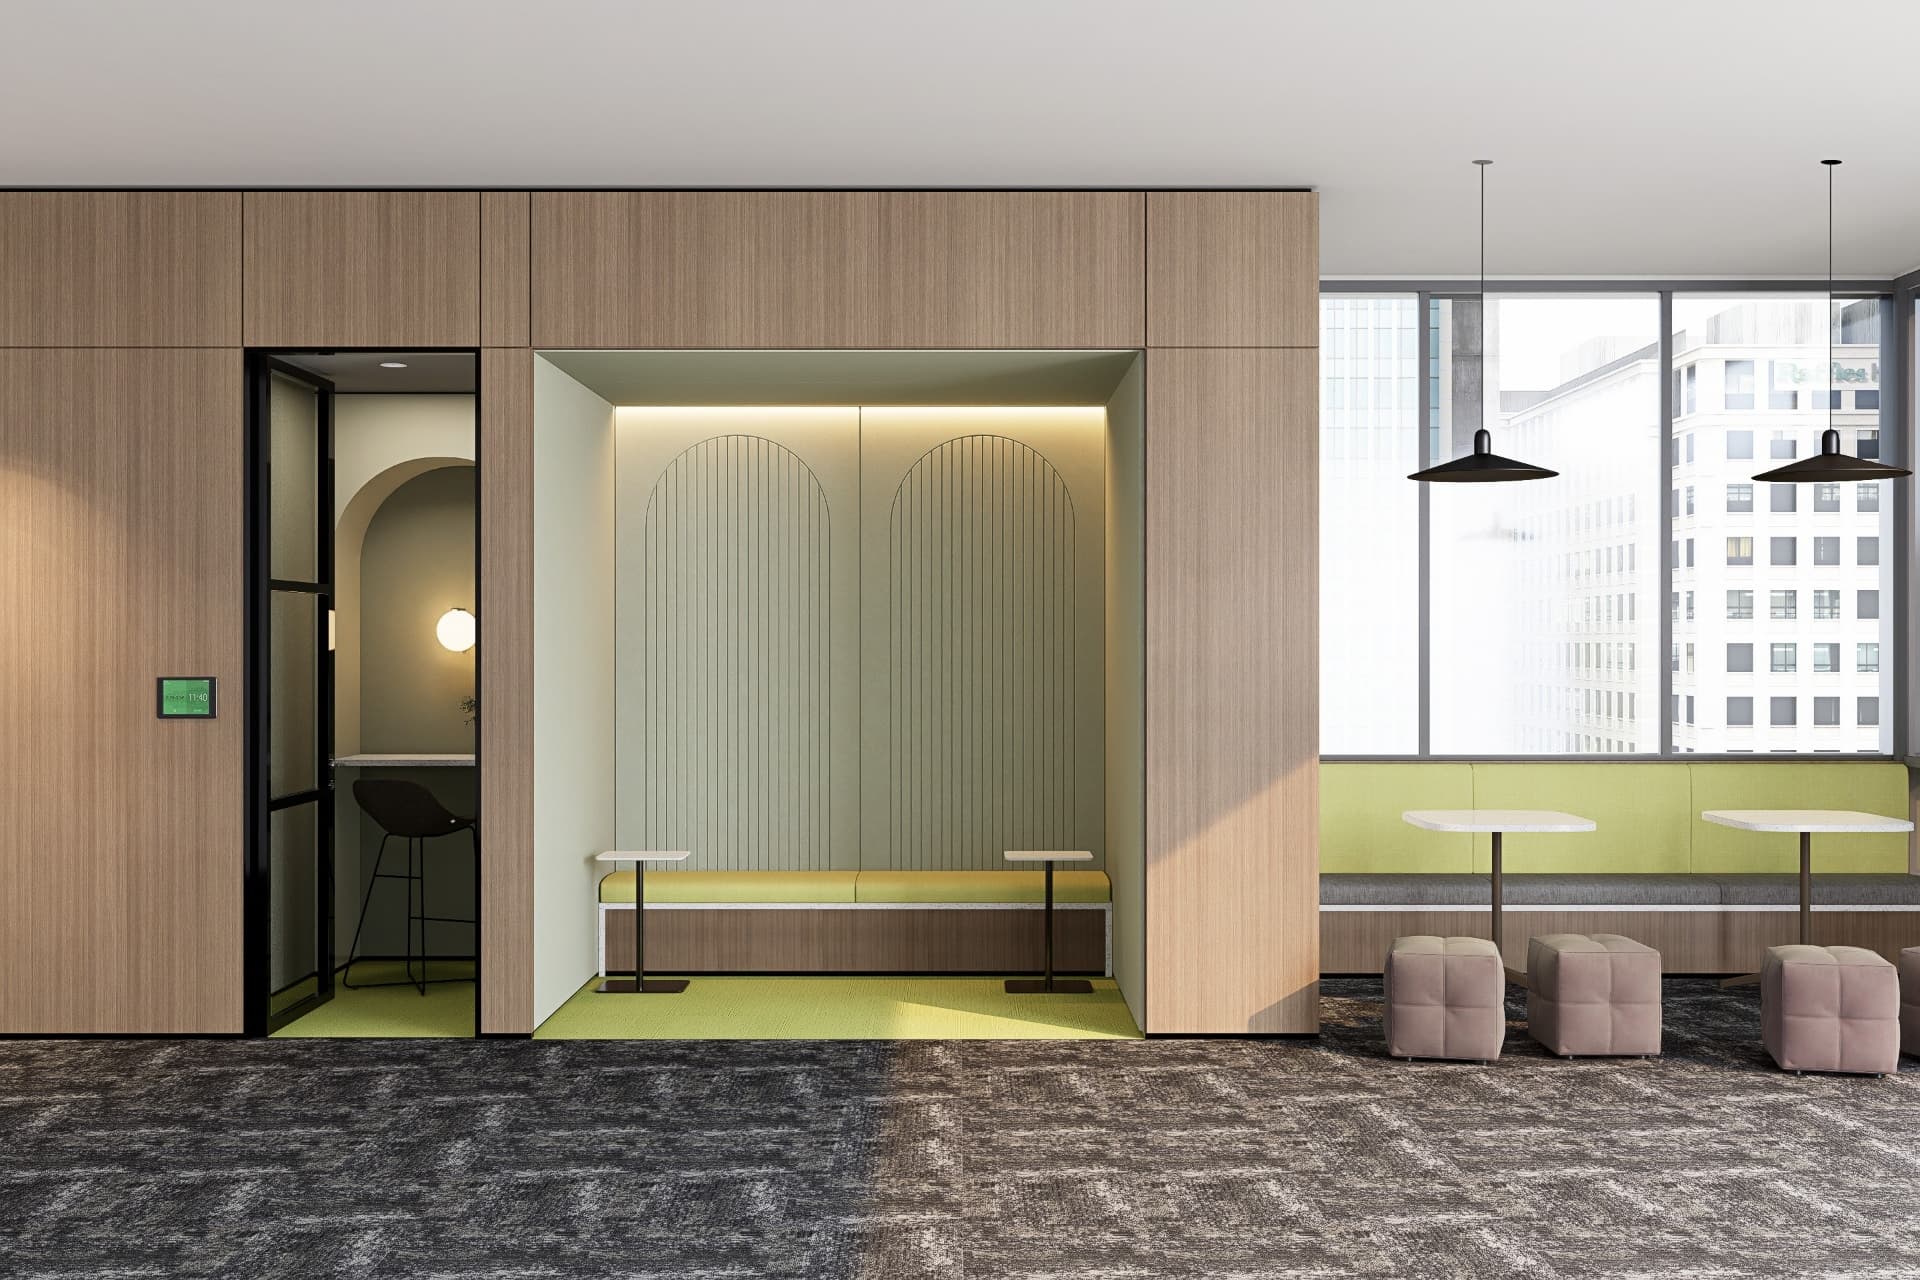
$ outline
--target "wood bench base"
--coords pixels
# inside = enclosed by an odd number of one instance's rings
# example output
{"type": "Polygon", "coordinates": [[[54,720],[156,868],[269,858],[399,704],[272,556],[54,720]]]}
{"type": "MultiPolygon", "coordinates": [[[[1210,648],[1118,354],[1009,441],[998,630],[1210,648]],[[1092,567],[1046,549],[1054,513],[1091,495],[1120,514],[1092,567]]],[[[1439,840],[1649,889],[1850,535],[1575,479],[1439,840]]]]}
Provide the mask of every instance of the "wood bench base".
{"type": "MultiPolygon", "coordinates": [[[[731,907],[654,904],[647,913],[647,971],[667,974],[782,973],[1038,973],[1043,963],[1042,914],[1038,907],[983,905],[948,906],[836,905],[731,907]]],[[[1055,904],[1055,971],[1097,975],[1108,971],[1108,909],[1105,905],[1055,904]]],[[[634,912],[629,904],[604,907],[606,973],[633,971],[634,912]]]]}
{"type": "MultiPolygon", "coordinates": [[[[1616,933],[1659,950],[1664,972],[1675,974],[1735,974],[1756,970],[1768,947],[1798,942],[1799,908],[1729,909],[1723,907],[1623,910],[1543,909],[1508,905],[1504,910],[1505,964],[1524,969],[1530,936],[1558,933],[1616,933]]],[[[1488,936],[1489,912],[1486,908],[1338,909],[1319,912],[1322,974],[1379,974],[1394,938],[1407,935],[1488,936]]],[[[1897,964],[1900,949],[1920,945],[1920,910],[1829,910],[1816,908],[1812,916],[1813,938],[1817,945],[1848,945],[1873,949],[1897,964]]]]}

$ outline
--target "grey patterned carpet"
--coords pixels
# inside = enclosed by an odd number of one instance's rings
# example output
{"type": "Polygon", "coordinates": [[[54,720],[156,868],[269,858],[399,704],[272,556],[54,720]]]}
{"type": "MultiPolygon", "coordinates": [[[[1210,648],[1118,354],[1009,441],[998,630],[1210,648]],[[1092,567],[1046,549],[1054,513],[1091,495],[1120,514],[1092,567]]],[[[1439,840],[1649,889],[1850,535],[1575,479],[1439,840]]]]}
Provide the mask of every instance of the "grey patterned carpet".
{"type": "Polygon", "coordinates": [[[1695,981],[1668,982],[1665,1059],[1561,1062],[1535,1052],[1516,1021],[1506,1057],[1492,1067],[1393,1063],[1380,1052],[1378,982],[1331,981],[1319,1043],[1238,1041],[813,1043],[369,1042],[0,1042],[0,1274],[11,1277],[1160,1277],[1920,1277],[1920,1063],[1887,1080],[1783,1076],[1758,1049],[1756,996],[1695,981]]]}

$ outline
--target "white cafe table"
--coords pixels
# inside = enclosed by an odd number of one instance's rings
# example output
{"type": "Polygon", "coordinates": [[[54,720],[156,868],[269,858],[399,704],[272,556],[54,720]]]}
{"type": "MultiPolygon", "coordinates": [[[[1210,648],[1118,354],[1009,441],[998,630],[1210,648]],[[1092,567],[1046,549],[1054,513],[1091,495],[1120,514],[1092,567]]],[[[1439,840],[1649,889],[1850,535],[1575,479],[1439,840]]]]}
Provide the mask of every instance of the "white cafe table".
{"type": "Polygon", "coordinates": [[[645,865],[650,862],[669,863],[685,862],[691,851],[640,851],[608,851],[597,854],[594,861],[615,863],[632,862],[635,868],[635,966],[633,979],[605,979],[594,989],[599,993],[672,994],[684,992],[689,984],[688,979],[648,979],[644,972],[645,893],[644,877],[645,865]]]}
{"type": "MultiPolygon", "coordinates": [[[[1700,813],[1703,820],[1734,829],[1767,833],[1798,833],[1799,839],[1800,944],[1812,944],[1811,838],[1813,834],[1849,834],[1903,833],[1914,831],[1914,823],[1909,820],[1856,811],[1807,809],[1803,810],[1707,810],[1700,813]]],[[[1759,980],[1756,973],[1725,980],[1723,986],[1750,985],[1759,980]]]]}
{"type": "MultiPolygon", "coordinates": [[[[1504,956],[1503,919],[1503,833],[1587,833],[1597,829],[1593,820],[1560,811],[1505,809],[1471,809],[1467,810],[1413,810],[1403,812],[1403,821],[1420,829],[1453,833],[1488,833],[1491,838],[1490,936],[1497,950],[1504,956]]],[[[1525,985],[1525,973],[1507,966],[1509,979],[1525,985]]]]}
{"type": "Polygon", "coordinates": [[[1072,994],[1089,994],[1093,990],[1091,982],[1081,979],[1056,979],[1053,972],[1054,909],[1054,864],[1058,862],[1086,862],[1092,860],[1092,852],[1083,850],[1004,850],[1005,861],[1015,864],[1043,863],[1044,867],[1044,979],[1007,979],[1004,990],[1012,994],[1062,993],[1072,994]]]}

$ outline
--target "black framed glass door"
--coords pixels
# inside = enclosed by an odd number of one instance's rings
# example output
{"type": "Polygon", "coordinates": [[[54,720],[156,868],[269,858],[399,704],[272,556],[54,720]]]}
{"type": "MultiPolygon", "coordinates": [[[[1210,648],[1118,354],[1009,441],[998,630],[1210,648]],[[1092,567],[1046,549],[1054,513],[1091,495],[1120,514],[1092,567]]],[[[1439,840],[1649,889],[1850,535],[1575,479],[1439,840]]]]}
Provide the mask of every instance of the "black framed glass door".
{"type": "Polygon", "coordinates": [[[248,639],[249,834],[246,1027],[253,1034],[269,1032],[331,999],[334,991],[333,672],[333,386],[327,380],[267,356],[255,355],[248,365],[249,478],[248,639]]]}

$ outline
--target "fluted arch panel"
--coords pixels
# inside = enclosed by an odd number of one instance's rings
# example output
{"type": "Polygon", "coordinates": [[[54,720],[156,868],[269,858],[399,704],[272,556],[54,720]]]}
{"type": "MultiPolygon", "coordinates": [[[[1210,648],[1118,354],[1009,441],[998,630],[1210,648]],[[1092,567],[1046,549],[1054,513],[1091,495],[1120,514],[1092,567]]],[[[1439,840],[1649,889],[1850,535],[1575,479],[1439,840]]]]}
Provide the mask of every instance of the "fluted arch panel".
{"type": "Polygon", "coordinates": [[[900,482],[891,502],[888,537],[889,820],[886,865],[904,869],[998,869],[1007,849],[1067,848],[1075,837],[1074,791],[1075,511],[1065,482],[1049,460],[1026,443],[991,433],[947,440],[918,459],[900,482]]]}

